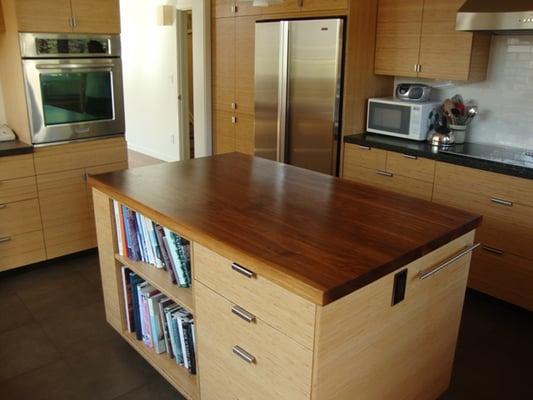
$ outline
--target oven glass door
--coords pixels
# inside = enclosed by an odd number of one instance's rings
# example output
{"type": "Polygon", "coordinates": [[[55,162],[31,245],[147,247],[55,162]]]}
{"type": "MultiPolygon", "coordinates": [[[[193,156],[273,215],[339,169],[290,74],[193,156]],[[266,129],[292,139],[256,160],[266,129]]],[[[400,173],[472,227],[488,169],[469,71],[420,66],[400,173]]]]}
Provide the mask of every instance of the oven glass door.
{"type": "Polygon", "coordinates": [[[383,102],[370,102],[369,108],[368,129],[375,132],[386,133],[393,133],[399,135],[404,135],[407,137],[410,133],[411,107],[395,104],[383,102]]]}
{"type": "Polygon", "coordinates": [[[110,71],[86,71],[82,72],[72,71],[73,72],[45,73],[40,73],[40,87],[43,105],[44,122],[46,126],[103,120],[110,120],[114,119],[112,85],[112,75],[110,71]]]}
{"type": "Polygon", "coordinates": [[[38,144],[115,134],[124,132],[122,79],[120,59],[70,59],[68,60],[24,60],[27,98],[33,143],[38,144]]]}

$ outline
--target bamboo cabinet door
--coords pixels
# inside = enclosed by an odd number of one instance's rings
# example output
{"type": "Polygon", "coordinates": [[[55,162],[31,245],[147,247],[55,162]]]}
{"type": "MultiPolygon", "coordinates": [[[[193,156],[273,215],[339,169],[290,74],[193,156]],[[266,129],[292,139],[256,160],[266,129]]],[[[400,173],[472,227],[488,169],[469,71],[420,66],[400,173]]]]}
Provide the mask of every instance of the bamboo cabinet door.
{"type": "Polygon", "coordinates": [[[422,12],[424,4],[424,0],[383,0],[379,1],[376,41],[375,70],[375,74],[417,77],[417,65],[419,61],[419,56],[420,40],[422,21],[422,12]]]}
{"type": "Polygon", "coordinates": [[[234,15],[234,11],[233,8],[235,4],[235,0],[212,0],[211,2],[212,12],[212,16],[216,18],[226,17],[230,17],[234,15]]]}
{"type": "Polygon", "coordinates": [[[75,26],[74,31],[82,33],[101,33],[116,34],[120,33],[120,21],[119,0],[71,0],[72,4],[72,12],[75,19],[75,26]]]}
{"type": "Polygon", "coordinates": [[[37,177],[40,206],[47,254],[48,259],[91,248],[97,246],[92,222],[93,218],[89,211],[88,197],[84,169],[67,171],[42,175],[37,177]]]}
{"type": "Polygon", "coordinates": [[[301,8],[302,11],[317,11],[338,10],[344,10],[348,9],[348,0],[300,0],[301,8]]]}
{"type": "Polygon", "coordinates": [[[15,1],[18,24],[19,31],[28,32],[72,32],[72,28],[70,24],[70,20],[72,16],[71,4],[70,0],[18,0],[15,1]]]}
{"type": "Polygon", "coordinates": [[[232,118],[234,118],[233,114],[228,112],[216,110],[214,112],[214,127],[215,149],[215,154],[234,152],[236,144],[235,133],[235,125],[233,122],[232,118]]]}
{"type": "Polygon", "coordinates": [[[235,100],[235,67],[236,63],[235,56],[235,18],[223,18],[214,20],[213,67],[214,65],[213,81],[213,90],[214,108],[218,110],[233,112],[235,100]]]}
{"type": "Polygon", "coordinates": [[[436,78],[458,80],[468,80],[469,76],[472,51],[473,33],[467,32],[459,32],[455,30],[457,12],[465,0],[424,0],[424,7],[419,61],[421,68],[418,76],[425,78],[436,78]]]}
{"type": "Polygon", "coordinates": [[[254,116],[254,110],[255,106],[254,101],[255,77],[255,27],[256,17],[237,17],[235,20],[235,54],[237,59],[235,65],[235,94],[236,112],[254,116]]]}
{"type": "Polygon", "coordinates": [[[235,151],[251,155],[254,155],[255,147],[254,122],[254,117],[245,115],[238,115],[236,120],[235,129],[235,151]]]}

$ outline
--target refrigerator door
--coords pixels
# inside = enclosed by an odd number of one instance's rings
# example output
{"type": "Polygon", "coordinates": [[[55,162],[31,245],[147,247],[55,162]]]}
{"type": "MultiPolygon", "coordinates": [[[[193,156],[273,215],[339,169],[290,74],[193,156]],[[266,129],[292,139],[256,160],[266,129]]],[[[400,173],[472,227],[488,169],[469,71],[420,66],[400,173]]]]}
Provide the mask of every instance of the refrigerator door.
{"type": "Polygon", "coordinates": [[[286,153],[285,161],[293,165],[329,174],[335,174],[337,168],[339,113],[342,81],[341,75],[343,23],[342,19],[325,19],[321,20],[306,20],[289,22],[288,67],[288,93],[286,153]]]}
{"type": "Polygon", "coordinates": [[[282,40],[283,35],[287,28],[287,22],[268,22],[264,23],[256,23],[255,42],[255,155],[260,157],[278,161],[284,161],[279,158],[278,141],[284,122],[279,117],[279,96],[287,98],[279,88],[280,84],[283,84],[283,78],[287,73],[280,73],[286,52],[282,40]]]}

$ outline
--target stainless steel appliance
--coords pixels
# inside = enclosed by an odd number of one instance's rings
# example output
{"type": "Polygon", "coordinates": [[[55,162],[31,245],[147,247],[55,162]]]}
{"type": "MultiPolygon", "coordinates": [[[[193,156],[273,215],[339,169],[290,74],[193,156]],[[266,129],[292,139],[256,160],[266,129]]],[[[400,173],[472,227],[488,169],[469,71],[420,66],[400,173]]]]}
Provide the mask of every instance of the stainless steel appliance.
{"type": "Polygon", "coordinates": [[[314,19],[256,23],[255,70],[255,155],[262,157],[329,174],[336,174],[338,167],[341,89],[342,83],[343,19],[314,19]]]}
{"type": "Polygon", "coordinates": [[[367,126],[367,131],[369,132],[415,140],[422,141],[426,140],[430,129],[430,114],[441,102],[412,103],[392,98],[387,98],[369,99],[368,105],[367,126]]]}
{"type": "Polygon", "coordinates": [[[456,24],[456,29],[462,31],[491,31],[495,32],[506,31],[533,31],[533,1],[529,0],[467,0],[459,10],[457,15],[456,24]]]}
{"type": "Polygon", "coordinates": [[[419,102],[426,102],[430,100],[431,90],[432,92],[432,87],[423,84],[409,83],[402,83],[397,85],[396,90],[396,98],[406,101],[419,102]]]}
{"type": "Polygon", "coordinates": [[[62,34],[20,33],[20,43],[24,73],[27,105],[33,144],[40,144],[91,138],[124,133],[124,119],[122,69],[120,55],[120,39],[118,35],[84,35],[62,34]]]}

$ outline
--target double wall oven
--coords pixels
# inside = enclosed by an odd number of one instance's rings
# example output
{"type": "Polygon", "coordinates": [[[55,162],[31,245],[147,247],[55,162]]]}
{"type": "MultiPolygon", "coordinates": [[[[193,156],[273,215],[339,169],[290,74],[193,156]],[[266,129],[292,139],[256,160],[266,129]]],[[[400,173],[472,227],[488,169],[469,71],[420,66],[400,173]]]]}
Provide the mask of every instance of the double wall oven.
{"type": "Polygon", "coordinates": [[[124,116],[122,74],[120,54],[120,39],[118,35],[89,35],[20,33],[20,40],[28,113],[33,144],[43,144],[82,139],[86,139],[124,133],[124,116]]]}

